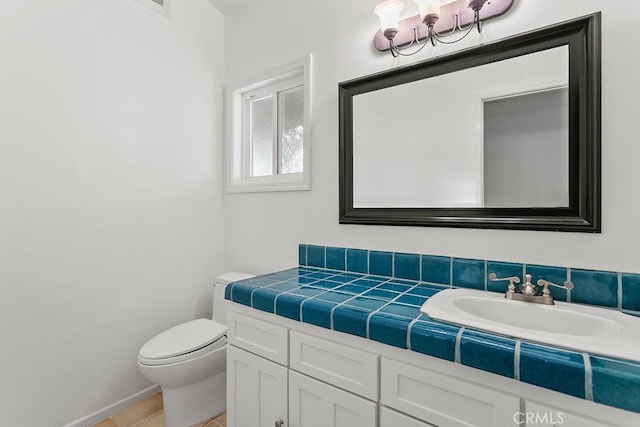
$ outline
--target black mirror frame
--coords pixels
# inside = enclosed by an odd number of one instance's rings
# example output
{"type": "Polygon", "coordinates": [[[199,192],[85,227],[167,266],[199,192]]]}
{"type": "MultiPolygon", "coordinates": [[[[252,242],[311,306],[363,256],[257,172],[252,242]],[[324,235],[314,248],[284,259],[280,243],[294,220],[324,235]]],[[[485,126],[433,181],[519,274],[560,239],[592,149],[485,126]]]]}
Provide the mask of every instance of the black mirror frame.
{"type": "Polygon", "coordinates": [[[346,224],[390,225],[534,230],[601,233],[601,13],[593,14],[487,44],[391,70],[340,83],[339,88],[339,223],[346,224]],[[565,45],[569,45],[569,208],[353,208],[353,97],[356,95],[540,51],[565,45]]]}

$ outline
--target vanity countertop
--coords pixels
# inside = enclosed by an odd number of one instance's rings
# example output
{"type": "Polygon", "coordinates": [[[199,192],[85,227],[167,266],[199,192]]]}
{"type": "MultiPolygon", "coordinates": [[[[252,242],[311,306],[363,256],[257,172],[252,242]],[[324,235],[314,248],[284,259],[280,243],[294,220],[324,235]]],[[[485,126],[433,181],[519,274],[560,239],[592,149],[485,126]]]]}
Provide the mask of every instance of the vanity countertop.
{"type": "Polygon", "coordinates": [[[231,283],[226,287],[226,299],[259,310],[302,322],[354,335],[439,358],[599,403],[640,413],[640,363],[574,351],[472,329],[431,319],[420,312],[421,305],[431,296],[449,287],[431,283],[308,267],[298,267],[231,283]]]}

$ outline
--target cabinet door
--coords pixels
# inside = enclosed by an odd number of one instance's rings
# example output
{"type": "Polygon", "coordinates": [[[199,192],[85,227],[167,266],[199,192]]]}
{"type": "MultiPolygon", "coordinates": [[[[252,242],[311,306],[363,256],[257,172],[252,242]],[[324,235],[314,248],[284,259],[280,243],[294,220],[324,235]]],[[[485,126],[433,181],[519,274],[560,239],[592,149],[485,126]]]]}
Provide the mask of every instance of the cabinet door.
{"type": "Polygon", "coordinates": [[[289,427],[371,427],[377,425],[377,404],[368,400],[293,371],[289,372],[289,398],[290,422],[289,427]]]}
{"type": "Polygon", "coordinates": [[[277,421],[282,420],[284,426],[288,426],[287,411],[287,368],[230,345],[227,351],[227,427],[274,427],[277,421]]]}

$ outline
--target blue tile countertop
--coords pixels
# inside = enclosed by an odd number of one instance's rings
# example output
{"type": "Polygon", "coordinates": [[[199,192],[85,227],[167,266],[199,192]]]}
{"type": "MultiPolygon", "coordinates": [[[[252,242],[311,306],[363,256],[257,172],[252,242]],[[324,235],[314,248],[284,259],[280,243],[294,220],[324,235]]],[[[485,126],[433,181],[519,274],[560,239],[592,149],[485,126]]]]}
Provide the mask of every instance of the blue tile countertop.
{"type": "MultiPolygon", "coordinates": [[[[378,275],[303,266],[232,283],[226,289],[226,299],[260,310],[298,321],[366,338],[386,344],[454,362],[588,400],[640,413],[640,367],[639,363],[561,349],[453,325],[431,319],[420,312],[420,307],[430,296],[450,286],[426,281],[379,276],[378,275]]],[[[383,251],[380,255],[379,274],[388,273],[383,251]]],[[[338,261],[346,259],[339,256],[335,259],[337,268],[346,269],[338,261]]],[[[437,256],[429,261],[438,264],[437,256]]],[[[447,274],[436,269],[434,274],[447,274]]]]}

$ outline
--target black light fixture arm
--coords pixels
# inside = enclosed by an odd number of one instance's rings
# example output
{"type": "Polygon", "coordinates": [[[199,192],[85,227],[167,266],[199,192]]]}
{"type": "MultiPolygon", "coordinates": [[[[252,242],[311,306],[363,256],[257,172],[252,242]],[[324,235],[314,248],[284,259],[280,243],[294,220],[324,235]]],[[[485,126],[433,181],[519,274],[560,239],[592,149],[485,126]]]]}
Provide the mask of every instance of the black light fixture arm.
{"type": "Polygon", "coordinates": [[[445,44],[453,44],[458,42],[462,40],[468,36],[472,31],[474,26],[477,25],[478,33],[481,33],[481,22],[479,19],[478,11],[475,11],[474,15],[474,20],[467,28],[463,29],[459,26],[459,22],[458,15],[456,15],[456,20],[457,28],[455,27],[451,32],[445,35],[441,35],[434,30],[435,39],[439,42],[445,44]],[[451,35],[456,29],[466,31],[462,36],[455,40],[445,40],[442,38],[451,35]]]}
{"type": "Polygon", "coordinates": [[[477,27],[478,32],[481,33],[481,22],[479,16],[479,9],[474,10],[474,20],[467,27],[463,28],[460,24],[459,14],[455,14],[455,24],[451,31],[445,34],[441,34],[436,31],[434,26],[438,19],[438,15],[425,17],[422,24],[427,25],[427,35],[422,39],[420,39],[417,26],[413,28],[413,37],[410,43],[403,47],[396,46],[393,40],[398,31],[397,29],[388,29],[384,31],[384,36],[389,40],[390,46],[390,51],[393,57],[404,56],[411,56],[419,52],[430,42],[435,47],[437,43],[450,44],[454,44],[464,39],[470,34],[474,27],[477,27]],[[455,40],[449,40],[443,39],[460,30],[465,32],[462,36],[455,40]],[[421,47],[410,53],[403,52],[410,48],[415,44],[419,44],[421,47]]]}

